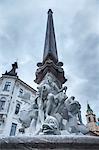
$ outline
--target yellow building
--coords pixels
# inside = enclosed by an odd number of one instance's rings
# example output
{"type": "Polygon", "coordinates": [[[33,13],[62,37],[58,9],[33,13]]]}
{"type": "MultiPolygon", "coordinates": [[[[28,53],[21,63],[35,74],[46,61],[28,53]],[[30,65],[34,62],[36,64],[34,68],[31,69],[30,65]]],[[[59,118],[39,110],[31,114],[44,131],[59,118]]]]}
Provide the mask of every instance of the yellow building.
{"type": "Polygon", "coordinates": [[[94,114],[92,109],[91,108],[89,104],[87,104],[86,118],[87,120],[87,126],[91,132],[96,133],[94,134],[99,135],[99,118],[97,119],[96,120],[96,115],[94,114]]]}

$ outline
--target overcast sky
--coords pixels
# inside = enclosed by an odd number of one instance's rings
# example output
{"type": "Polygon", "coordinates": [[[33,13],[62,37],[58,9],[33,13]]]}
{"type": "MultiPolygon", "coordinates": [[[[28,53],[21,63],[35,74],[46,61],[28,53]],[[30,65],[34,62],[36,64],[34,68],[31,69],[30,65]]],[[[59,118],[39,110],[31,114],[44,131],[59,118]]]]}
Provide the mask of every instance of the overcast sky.
{"type": "Polygon", "coordinates": [[[7,70],[9,71],[11,68],[11,64],[17,60],[18,60],[18,64],[19,68],[17,72],[20,78],[21,79],[33,87],[36,87],[36,84],[32,81],[35,79],[36,63],[42,61],[44,46],[47,17],[47,12],[50,7],[53,12],[54,24],[56,37],[59,60],[64,63],[65,76],[68,78],[68,82],[65,84],[69,87],[67,92],[68,96],[74,95],[79,102],[81,103],[82,107],[82,112],[83,120],[85,121],[86,106],[88,101],[94,111],[99,118],[99,0],[0,0],[0,76],[7,70]]]}

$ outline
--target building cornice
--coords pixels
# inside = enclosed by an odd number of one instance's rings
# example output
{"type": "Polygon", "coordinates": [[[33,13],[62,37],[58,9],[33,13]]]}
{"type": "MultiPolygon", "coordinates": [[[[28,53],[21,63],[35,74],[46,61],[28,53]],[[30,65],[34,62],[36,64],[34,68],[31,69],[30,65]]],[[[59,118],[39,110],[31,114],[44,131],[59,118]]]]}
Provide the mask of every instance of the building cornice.
{"type": "Polygon", "coordinates": [[[29,85],[23,81],[17,76],[14,76],[4,75],[4,73],[0,79],[0,80],[4,80],[2,79],[7,78],[16,80],[16,82],[18,82],[24,86],[28,89],[35,94],[36,94],[36,90],[29,85]]]}

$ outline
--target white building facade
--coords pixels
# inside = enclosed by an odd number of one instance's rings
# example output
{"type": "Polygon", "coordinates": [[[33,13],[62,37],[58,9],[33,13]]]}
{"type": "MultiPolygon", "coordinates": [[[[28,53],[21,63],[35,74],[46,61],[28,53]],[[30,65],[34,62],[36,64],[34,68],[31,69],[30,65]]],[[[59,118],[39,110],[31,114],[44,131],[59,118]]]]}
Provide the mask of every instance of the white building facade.
{"type": "MultiPolygon", "coordinates": [[[[21,128],[21,124],[19,120],[19,113],[22,107],[26,104],[28,107],[33,102],[36,92],[36,90],[35,90],[31,87],[21,80],[19,78],[17,75],[16,70],[18,68],[17,63],[16,61],[13,65],[12,63],[12,67],[11,71],[7,72],[7,70],[5,74],[4,73],[0,79],[0,136],[12,136],[19,135],[19,129],[21,128]]],[[[28,134],[32,132],[27,131],[30,129],[26,129],[28,130],[26,131],[28,134]]]]}

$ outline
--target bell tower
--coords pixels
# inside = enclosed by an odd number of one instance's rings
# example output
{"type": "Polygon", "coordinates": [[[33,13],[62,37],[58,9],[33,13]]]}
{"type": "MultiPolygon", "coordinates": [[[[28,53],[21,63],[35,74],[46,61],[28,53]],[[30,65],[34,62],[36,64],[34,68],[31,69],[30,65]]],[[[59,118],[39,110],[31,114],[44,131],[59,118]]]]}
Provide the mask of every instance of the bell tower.
{"type": "Polygon", "coordinates": [[[93,112],[93,111],[90,106],[91,105],[87,104],[87,109],[86,113],[87,125],[89,129],[89,130],[94,132],[97,131],[96,120],[96,116],[93,112]]]}

